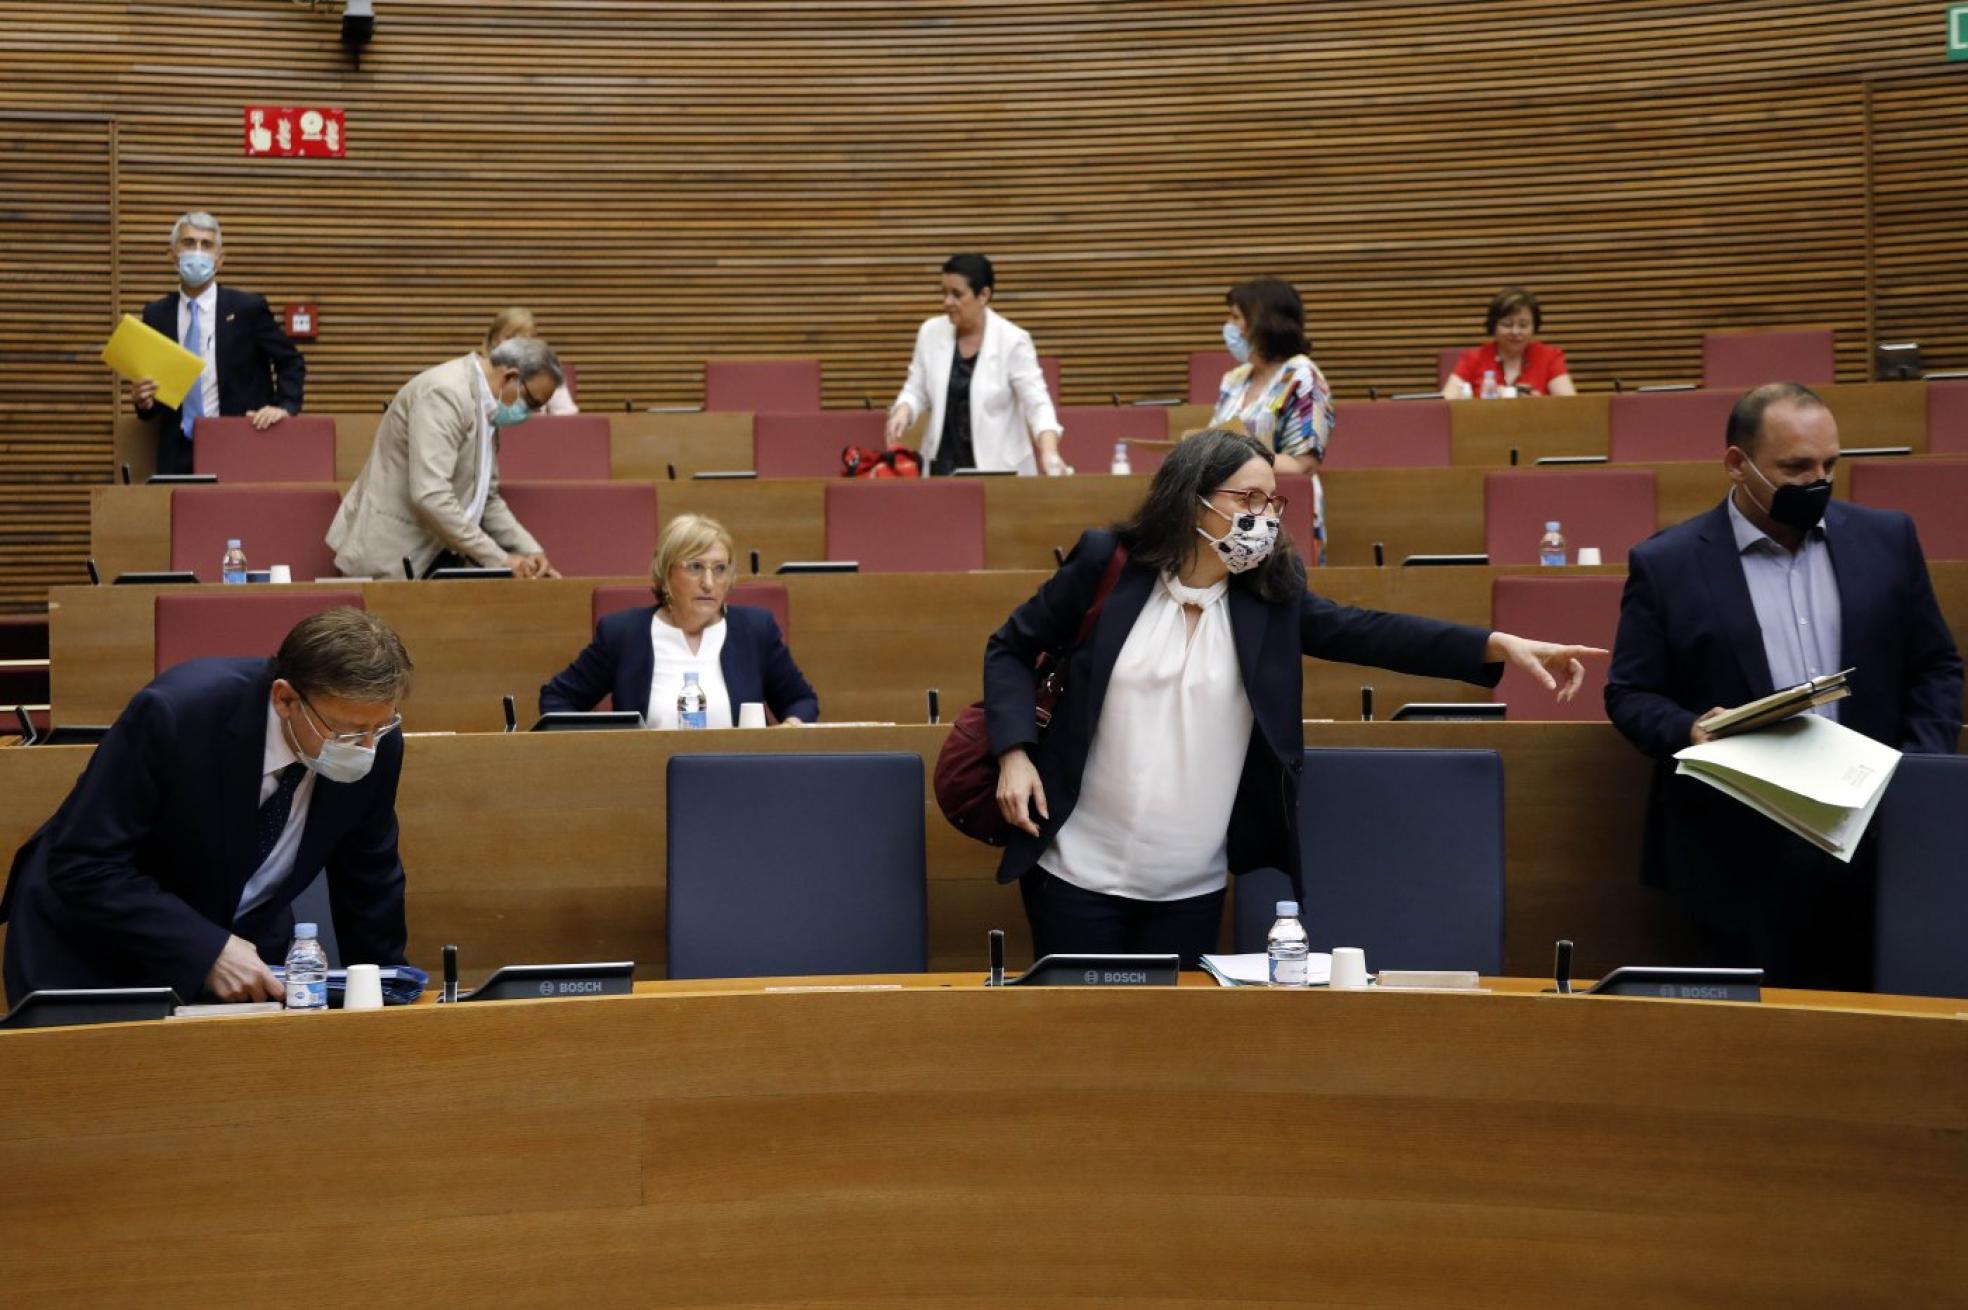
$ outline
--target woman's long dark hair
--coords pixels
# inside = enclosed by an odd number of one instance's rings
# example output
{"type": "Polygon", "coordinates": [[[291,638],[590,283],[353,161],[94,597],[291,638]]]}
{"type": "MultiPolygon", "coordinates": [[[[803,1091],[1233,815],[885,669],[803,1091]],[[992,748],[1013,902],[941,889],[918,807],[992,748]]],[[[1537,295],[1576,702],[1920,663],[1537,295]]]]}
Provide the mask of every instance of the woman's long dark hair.
{"type": "MultiPolygon", "coordinates": [[[[1128,552],[1130,561],[1160,572],[1180,572],[1202,540],[1196,533],[1201,502],[1254,457],[1273,465],[1274,455],[1259,441],[1241,432],[1213,427],[1178,441],[1158,470],[1147,493],[1132,517],[1113,528],[1128,552]]],[[[1306,588],[1305,568],[1281,527],[1278,543],[1264,562],[1242,575],[1233,575],[1233,584],[1252,586],[1265,601],[1275,602],[1295,598],[1306,588]]]]}

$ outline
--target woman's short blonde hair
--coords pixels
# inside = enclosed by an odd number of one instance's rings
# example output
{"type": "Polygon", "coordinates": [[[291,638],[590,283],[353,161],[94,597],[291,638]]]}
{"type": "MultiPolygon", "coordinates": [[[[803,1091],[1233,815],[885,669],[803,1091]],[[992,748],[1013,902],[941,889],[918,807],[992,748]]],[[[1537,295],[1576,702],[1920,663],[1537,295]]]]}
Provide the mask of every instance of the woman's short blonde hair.
{"type": "Polygon", "coordinates": [[[534,315],[527,309],[515,306],[500,311],[493,320],[485,335],[484,346],[487,353],[500,341],[516,336],[539,336],[534,315]]]}
{"type": "Polygon", "coordinates": [[[735,564],[735,546],[732,536],[718,521],[702,515],[684,514],[672,520],[661,534],[652,563],[652,579],[659,604],[666,603],[665,586],[669,572],[677,566],[703,556],[714,546],[722,545],[735,564]]]}

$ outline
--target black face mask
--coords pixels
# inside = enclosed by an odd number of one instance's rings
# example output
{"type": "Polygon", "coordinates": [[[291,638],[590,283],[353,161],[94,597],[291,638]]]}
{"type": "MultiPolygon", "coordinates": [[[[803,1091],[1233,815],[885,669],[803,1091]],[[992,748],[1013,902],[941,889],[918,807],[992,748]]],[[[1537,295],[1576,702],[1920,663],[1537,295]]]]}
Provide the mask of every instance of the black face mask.
{"type": "Polygon", "coordinates": [[[1772,491],[1772,499],[1766,511],[1774,521],[1801,534],[1818,525],[1822,519],[1832,495],[1832,483],[1824,478],[1805,484],[1772,484],[1752,460],[1745,458],[1745,462],[1772,491]]]}

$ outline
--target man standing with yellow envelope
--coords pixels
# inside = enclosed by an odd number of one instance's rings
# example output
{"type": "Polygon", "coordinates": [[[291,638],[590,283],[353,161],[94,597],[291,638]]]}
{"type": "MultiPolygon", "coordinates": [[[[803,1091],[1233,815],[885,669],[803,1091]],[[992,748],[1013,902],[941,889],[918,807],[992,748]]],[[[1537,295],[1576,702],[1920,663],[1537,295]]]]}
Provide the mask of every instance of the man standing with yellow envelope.
{"type": "Polygon", "coordinates": [[[305,362],[261,295],[218,286],[216,276],[225,258],[219,222],[207,212],[183,214],[173,226],[172,247],[181,288],[144,306],[142,322],[204,359],[204,369],[177,409],[159,401],[155,379],[135,380],[130,394],[138,414],[154,423],[157,430],[157,473],[192,473],[195,419],[202,416],[247,416],[257,428],[265,429],[302,409],[305,362]]]}

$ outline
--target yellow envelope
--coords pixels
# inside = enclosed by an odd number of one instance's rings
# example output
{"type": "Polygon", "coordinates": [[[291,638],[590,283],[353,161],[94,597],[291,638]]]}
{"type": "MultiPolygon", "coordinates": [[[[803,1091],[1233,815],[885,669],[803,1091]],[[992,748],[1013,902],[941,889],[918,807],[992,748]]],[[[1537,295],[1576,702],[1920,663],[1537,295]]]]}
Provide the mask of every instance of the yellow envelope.
{"type": "Polygon", "coordinates": [[[157,383],[157,402],[177,409],[203,369],[203,358],[126,313],[101,352],[100,360],[124,378],[133,381],[151,379],[157,383]]]}

